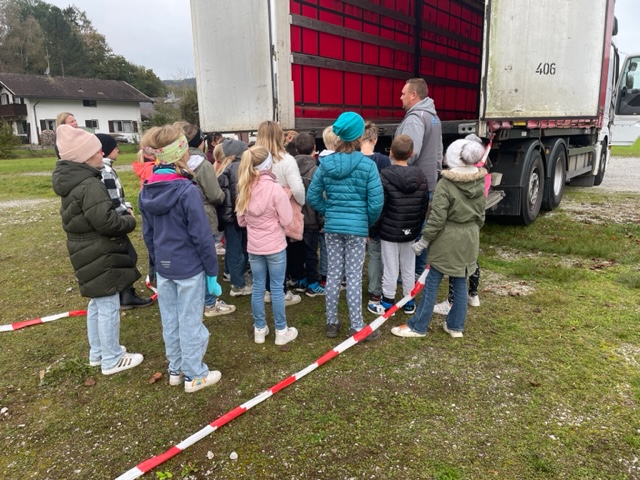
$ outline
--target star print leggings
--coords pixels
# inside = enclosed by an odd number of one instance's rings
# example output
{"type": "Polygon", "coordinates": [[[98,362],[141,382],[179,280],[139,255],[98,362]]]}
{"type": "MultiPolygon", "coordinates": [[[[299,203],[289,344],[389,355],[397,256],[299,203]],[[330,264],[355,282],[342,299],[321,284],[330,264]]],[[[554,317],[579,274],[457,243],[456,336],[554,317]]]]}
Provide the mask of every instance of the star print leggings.
{"type": "Polygon", "coordinates": [[[362,312],[362,273],[365,255],[366,237],[352,235],[325,233],[328,264],[327,279],[325,292],[327,324],[338,324],[338,304],[342,277],[345,276],[347,285],[346,294],[350,323],[350,327],[358,331],[364,327],[362,312]]]}

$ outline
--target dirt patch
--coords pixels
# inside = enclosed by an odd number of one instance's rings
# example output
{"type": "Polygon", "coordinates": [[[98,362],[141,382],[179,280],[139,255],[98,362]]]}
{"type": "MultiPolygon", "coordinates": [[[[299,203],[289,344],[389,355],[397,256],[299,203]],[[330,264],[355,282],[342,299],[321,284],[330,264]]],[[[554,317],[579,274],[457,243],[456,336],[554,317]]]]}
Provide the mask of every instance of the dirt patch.
{"type": "Polygon", "coordinates": [[[27,199],[23,200],[12,200],[0,202],[0,210],[15,209],[24,209],[36,206],[52,205],[57,201],[50,199],[27,199]]]}
{"type": "MultiPolygon", "coordinates": [[[[622,201],[618,200],[609,202],[595,203],[576,202],[564,197],[558,211],[567,213],[578,221],[585,224],[592,224],[615,223],[620,224],[633,223],[640,224],[640,203],[631,201],[622,201]]],[[[551,212],[546,215],[555,215],[557,212],[551,212]]]]}

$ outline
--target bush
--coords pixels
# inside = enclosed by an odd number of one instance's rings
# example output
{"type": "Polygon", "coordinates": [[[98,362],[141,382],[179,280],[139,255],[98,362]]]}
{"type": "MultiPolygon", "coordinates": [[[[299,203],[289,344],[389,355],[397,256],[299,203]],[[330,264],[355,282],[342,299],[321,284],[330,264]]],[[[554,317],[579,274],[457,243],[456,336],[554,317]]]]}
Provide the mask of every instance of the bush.
{"type": "Polygon", "coordinates": [[[43,130],[40,135],[40,145],[54,145],[55,143],[55,132],[52,130],[43,130]]]}
{"type": "Polygon", "coordinates": [[[20,139],[16,136],[13,133],[12,127],[5,121],[0,121],[0,158],[13,158],[13,150],[16,146],[20,144],[20,139]]]}

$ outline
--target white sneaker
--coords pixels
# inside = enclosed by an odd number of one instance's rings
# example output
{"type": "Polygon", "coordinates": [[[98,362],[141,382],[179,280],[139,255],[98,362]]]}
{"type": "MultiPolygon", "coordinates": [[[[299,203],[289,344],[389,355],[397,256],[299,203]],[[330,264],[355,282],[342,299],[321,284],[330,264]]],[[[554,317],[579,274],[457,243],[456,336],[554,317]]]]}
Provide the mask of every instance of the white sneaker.
{"type": "Polygon", "coordinates": [[[296,328],[292,327],[288,327],[287,329],[280,330],[276,330],[275,345],[281,346],[286,344],[292,341],[297,338],[298,332],[296,328]]]}
{"type": "Polygon", "coordinates": [[[172,386],[177,386],[181,385],[184,381],[184,374],[181,372],[174,372],[170,371],[169,374],[169,385],[172,386]]]}
{"type": "Polygon", "coordinates": [[[229,292],[231,296],[247,296],[252,294],[252,286],[250,285],[246,285],[243,287],[236,287],[232,285],[229,292]]]}
{"type": "Polygon", "coordinates": [[[265,291],[264,300],[265,303],[271,303],[271,292],[269,291],[265,291]]]}
{"type": "Polygon", "coordinates": [[[413,331],[408,325],[404,324],[402,325],[391,328],[391,332],[392,334],[399,337],[414,338],[426,337],[426,334],[423,334],[413,331]]]}
{"type": "Polygon", "coordinates": [[[213,317],[222,315],[226,315],[232,313],[236,310],[236,306],[226,304],[223,300],[217,299],[215,304],[211,306],[205,306],[204,315],[207,317],[213,317]]]}
{"type": "Polygon", "coordinates": [[[296,294],[294,294],[290,291],[287,291],[284,298],[285,300],[285,306],[289,306],[297,304],[301,302],[301,296],[296,294]]]}
{"type": "Polygon", "coordinates": [[[446,319],[443,323],[443,328],[445,332],[449,333],[449,335],[453,338],[462,338],[463,336],[463,332],[461,331],[452,330],[448,329],[446,321],[446,319]]]}
{"type": "Polygon", "coordinates": [[[449,300],[444,300],[444,301],[434,306],[433,313],[434,313],[447,316],[451,309],[451,304],[447,301],[449,300]]]}
{"type": "Polygon", "coordinates": [[[184,388],[186,393],[191,393],[199,390],[216,383],[221,379],[221,372],[217,371],[209,371],[207,377],[196,378],[192,380],[185,380],[184,388]]]}
{"type": "Polygon", "coordinates": [[[265,327],[261,329],[257,328],[254,327],[254,342],[258,344],[261,344],[265,342],[265,338],[269,333],[269,328],[270,327],[266,326],[265,327]]]}
{"type": "MultiPolygon", "coordinates": [[[[99,359],[94,361],[90,361],[89,364],[89,365],[93,367],[100,366],[102,365],[102,360],[101,358],[99,359]]],[[[123,353],[126,353],[127,351],[126,347],[122,345],[120,346],[123,353]]]]}
{"type": "Polygon", "coordinates": [[[219,242],[215,244],[215,247],[217,255],[223,256],[226,254],[226,250],[224,244],[220,242],[219,242]]]}
{"type": "Polygon", "coordinates": [[[480,305],[479,295],[475,295],[474,296],[468,295],[468,305],[474,307],[479,307],[480,305]]]}
{"type": "Polygon", "coordinates": [[[136,353],[124,353],[123,355],[115,367],[108,369],[102,369],[102,374],[107,375],[111,375],[128,369],[133,368],[140,364],[144,359],[143,355],[136,353]]]}

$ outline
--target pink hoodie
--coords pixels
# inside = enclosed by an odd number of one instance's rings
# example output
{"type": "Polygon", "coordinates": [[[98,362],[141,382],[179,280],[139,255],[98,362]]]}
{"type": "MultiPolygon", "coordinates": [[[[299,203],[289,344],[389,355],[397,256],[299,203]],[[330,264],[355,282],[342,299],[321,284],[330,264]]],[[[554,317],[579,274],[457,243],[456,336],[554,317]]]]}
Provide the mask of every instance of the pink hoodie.
{"type": "Polygon", "coordinates": [[[293,211],[288,197],[281,186],[277,183],[274,175],[270,172],[261,172],[259,179],[251,186],[251,198],[246,213],[237,216],[239,226],[247,226],[247,251],[252,254],[259,255],[268,255],[282,251],[286,248],[286,240],[284,228],[293,221],[293,211]]]}

